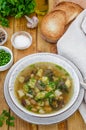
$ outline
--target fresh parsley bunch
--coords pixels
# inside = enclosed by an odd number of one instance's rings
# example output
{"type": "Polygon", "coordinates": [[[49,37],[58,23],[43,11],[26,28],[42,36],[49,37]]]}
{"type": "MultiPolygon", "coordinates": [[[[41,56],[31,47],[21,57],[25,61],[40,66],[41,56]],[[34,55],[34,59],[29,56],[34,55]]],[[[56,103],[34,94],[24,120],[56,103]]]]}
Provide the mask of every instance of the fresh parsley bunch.
{"type": "Polygon", "coordinates": [[[6,110],[3,110],[0,116],[0,127],[2,127],[5,121],[6,123],[6,125],[10,126],[14,126],[14,122],[15,118],[9,114],[11,113],[6,110]]]}
{"type": "Polygon", "coordinates": [[[9,22],[7,18],[9,16],[14,16],[15,18],[19,18],[23,16],[24,15],[29,15],[35,11],[35,8],[36,4],[35,0],[0,0],[0,23],[3,27],[4,26],[8,27],[9,26],[9,22]]]}

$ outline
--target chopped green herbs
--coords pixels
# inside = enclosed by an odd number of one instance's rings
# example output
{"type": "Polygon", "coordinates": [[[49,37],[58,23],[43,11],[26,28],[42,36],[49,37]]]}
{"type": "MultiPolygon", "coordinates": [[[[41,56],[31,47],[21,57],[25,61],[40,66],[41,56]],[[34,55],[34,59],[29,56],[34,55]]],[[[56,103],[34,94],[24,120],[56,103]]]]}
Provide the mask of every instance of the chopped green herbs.
{"type": "Polygon", "coordinates": [[[14,16],[15,18],[19,18],[25,15],[29,15],[34,12],[35,8],[36,5],[35,0],[0,0],[0,23],[3,27],[4,26],[8,27],[9,26],[9,22],[7,18],[9,16],[14,16]]]}
{"type": "Polygon", "coordinates": [[[65,84],[60,86],[57,88],[63,92],[69,93],[67,92],[69,92],[67,86],[65,84]]]}
{"type": "Polygon", "coordinates": [[[6,65],[9,61],[10,61],[11,57],[10,53],[6,52],[5,50],[1,49],[0,52],[0,66],[6,65]]]}
{"type": "Polygon", "coordinates": [[[9,114],[11,113],[6,110],[3,110],[3,111],[0,116],[0,127],[2,127],[5,121],[6,123],[6,125],[10,126],[14,126],[14,122],[15,118],[9,114]]]}
{"type": "Polygon", "coordinates": [[[50,82],[48,83],[49,87],[50,87],[54,90],[56,86],[56,83],[54,82],[50,82]]]}
{"type": "Polygon", "coordinates": [[[32,106],[28,106],[27,109],[30,110],[32,109],[32,106]]]}
{"type": "Polygon", "coordinates": [[[49,99],[55,96],[54,93],[55,92],[49,91],[51,92],[47,92],[45,95],[45,98],[49,98],[49,99]]]}
{"type": "Polygon", "coordinates": [[[61,66],[57,65],[56,66],[57,68],[61,70],[63,69],[61,66]]]}

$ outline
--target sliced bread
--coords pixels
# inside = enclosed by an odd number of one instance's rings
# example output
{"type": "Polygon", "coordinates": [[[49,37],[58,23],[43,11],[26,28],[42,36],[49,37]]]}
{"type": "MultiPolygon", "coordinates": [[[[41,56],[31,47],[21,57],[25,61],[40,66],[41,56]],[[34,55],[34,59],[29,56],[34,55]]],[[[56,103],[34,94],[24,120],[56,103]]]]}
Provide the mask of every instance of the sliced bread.
{"type": "Polygon", "coordinates": [[[62,35],[64,32],[66,21],[66,16],[64,11],[60,10],[56,11],[53,11],[50,13],[44,16],[44,17],[41,24],[41,34],[43,38],[44,39],[48,41],[49,42],[55,43],[62,35]]]}

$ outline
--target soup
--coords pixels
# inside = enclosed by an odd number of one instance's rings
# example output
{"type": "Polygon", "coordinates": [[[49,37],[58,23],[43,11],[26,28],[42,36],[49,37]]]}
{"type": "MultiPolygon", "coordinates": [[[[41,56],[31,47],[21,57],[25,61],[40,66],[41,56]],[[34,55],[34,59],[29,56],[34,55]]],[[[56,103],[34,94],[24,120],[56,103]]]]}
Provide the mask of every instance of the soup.
{"type": "Polygon", "coordinates": [[[72,79],[67,71],[61,67],[55,64],[48,62],[41,62],[37,63],[30,65],[20,72],[16,79],[15,84],[15,94],[20,104],[29,111],[39,114],[46,114],[54,112],[59,110],[66,106],[66,105],[69,101],[72,95],[73,91],[73,84],[72,79]]]}

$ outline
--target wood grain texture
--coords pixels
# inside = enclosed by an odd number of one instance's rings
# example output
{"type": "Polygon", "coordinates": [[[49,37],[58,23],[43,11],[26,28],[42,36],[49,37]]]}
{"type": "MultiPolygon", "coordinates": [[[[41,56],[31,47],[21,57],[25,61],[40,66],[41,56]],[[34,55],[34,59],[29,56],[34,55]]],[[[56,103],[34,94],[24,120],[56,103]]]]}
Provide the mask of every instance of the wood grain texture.
{"type": "MultiPolygon", "coordinates": [[[[8,48],[12,49],[14,57],[14,63],[15,63],[20,59],[30,54],[40,52],[46,52],[57,53],[56,46],[56,44],[51,44],[45,41],[41,38],[40,29],[41,19],[42,21],[43,16],[38,16],[39,20],[39,23],[38,28],[34,29],[27,29],[26,25],[26,21],[24,17],[20,19],[16,19],[16,21],[14,18],[10,18],[10,28],[5,28],[8,33],[8,40],[5,46],[10,47],[8,48]],[[13,48],[10,40],[13,33],[18,31],[26,31],[30,33],[31,34],[33,39],[32,44],[28,49],[21,51],[18,50],[13,48]]],[[[74,113],[71,117],[64,121],[60,123],[51,125],[47,125],[41,126],[43,125],[37,125],[29,123],[26,122],[21,119],[15,115],[16,114],[12,112],[7,105],[5,101],[3,92],[4,82],[6,75],[8,71],[8,70],[4,72],[0,72],[0,96],[1,94],[0,101],[0,113],[2,112],[3,108],[6,109],[10,110],[11,113],[11,114],[15,116],[15,127],[7,127],[5,124],[4,126],[0,128],[0,130],[86,130],[86,124],[84,123],[82,118],[79,112],[78,111],[74,113]]],[[[53,7],[54,3],[55,5],[55,0],[49,0],[49,12],[53,7]]]]}
{"type": "MultiPolygon", "coordinates": [[[[26,31],[32,35],[32,40],[33,38],[32,44],[28,49],[24,50],[18,50],[14,48],[13,47],[14,59],[14,63],[20,59],[30,54],[35,53],[36,53],[36,29],[31,30],[26,27],[26,20],[23,16],[23,18],[15,20],[14,21],[14,33],[20,31],[26,31]]],[[[16,129],[21,130],[37,130],[36,125],[35,126],[22,120],[16,116],[15,120],[16,118],[15,123],[15,127],[10,127],[9,130],[18,130],[16,129]]],[[[16,115],[14,114],[13,114],[14,116],[16,115]]]]}
{"type": "MultiPolygon", "coordinates": [[[[9,70],[2,72],[0,72],[0,112],[1,114],[3,109],[7,109],[9,112],[9,108],[7,104],[6,103],[4,96],[4,82],[6,75],[8,71],[9,70]]],[[[6,43],[4,44],[5,46],[10,48],[11,50],[12,48],[10,40],[11,36],[13,32],[13,19],[10,19],[10,28],[5,28],[6,32],[7,30],[8,35],[8,39],[6,43]]],[[[3,128],[1,126],[0,130],[8,130],[8,126],[5,124],[4,123],[3,128]]]]}
{"type": "Polygon", "coordinates": [[[45,126],[39,125],[38,130],[58,130],[58,128],[57,124],[52,124],[54,125],[45,125],[47,126],[43,125],[45,126]]]}
{"type": "Polygon", "coordinates": [[[68,130],[72,130],[76,129],[81,130],[85,130],[86,129],[86,125],[81,117],[80,113],[79,112],[80,111],[75,112],[68,120],[68,130]]]}

